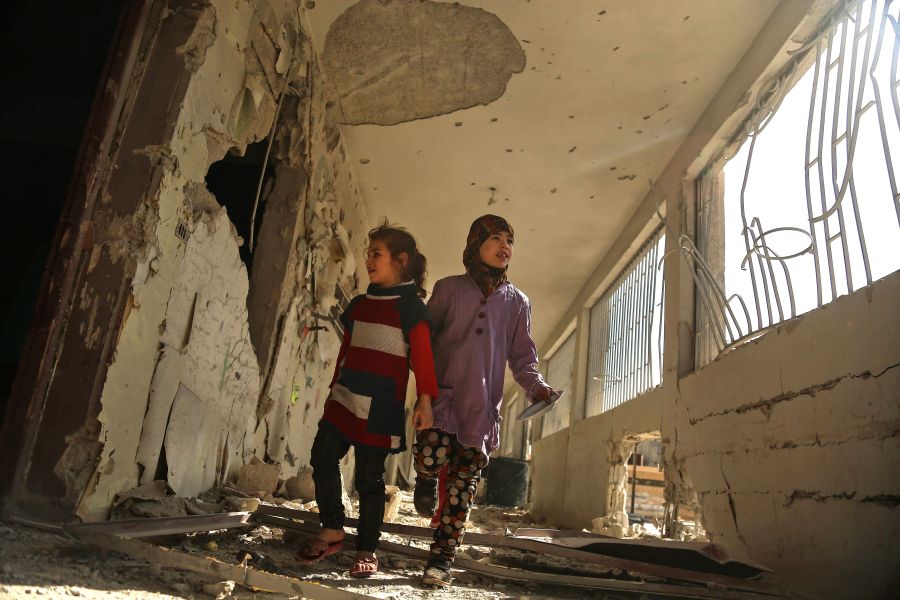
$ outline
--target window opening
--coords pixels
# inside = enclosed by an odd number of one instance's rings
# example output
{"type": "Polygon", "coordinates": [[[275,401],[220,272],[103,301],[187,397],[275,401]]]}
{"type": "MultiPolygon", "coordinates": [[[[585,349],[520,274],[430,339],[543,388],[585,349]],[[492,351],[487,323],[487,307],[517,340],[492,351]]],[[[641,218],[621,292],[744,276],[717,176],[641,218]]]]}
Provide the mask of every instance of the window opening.
{"type": "Polygon", "coordinates": [[[662,354],[661,350],[663,318],[663,270],[659,260],[663,255],[665,243],[664,227],[660,226],[644,244],[609,289],[591,309],[588,358],[586,416],[593,416],[611,409],[661,383],[662,354]]]}
{"type": "Polygon", "coordinates": [[[547,362],[547,382],[554,388],[565,392],[565,396],[544,414],[542,429],[542,437],[560,431],[569,425],[571,410],[571,395],[574,390],[575,333],[571,333],[568,337],[547,362]]]}
{"type": "Polygon", "coordinates": [[[898,100],[900,40],[895,26],[900,8],[885,0],[860,0],[844,5],[827,20],[819,35],[794,54],[792,62],[760,91],[760,106],[748,117],[740,137],[709,168],[698,183],[698,247],[683,238],[680,249],[693,262],[698,293],[697,365],[706,364],[722,351],[781,322],[821,306],[900,269],[900,194],[893,164],[900,159],[900,104],[898,100]]]}

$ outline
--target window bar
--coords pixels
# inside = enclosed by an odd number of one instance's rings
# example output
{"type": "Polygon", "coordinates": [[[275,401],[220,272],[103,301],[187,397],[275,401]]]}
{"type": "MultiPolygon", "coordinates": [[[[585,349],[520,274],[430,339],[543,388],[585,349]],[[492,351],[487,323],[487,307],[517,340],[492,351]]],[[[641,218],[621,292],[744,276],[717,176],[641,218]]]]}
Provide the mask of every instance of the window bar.
{"type": "MultiPolygon", "coordinates": [[[[890,16],[888,12],[890,4],[886,3],[884,7],[884,13],[875,52],[876,57],[870,69],[869,74],[877,101],[876,106],[879,126],[889,181],[894,201],[895,211],[900,225],[900,199],[887,137],[884,114],[881,98],[881,93],[874,72],[877,66],[883,41],[885,29],[888,23],[890,16]]],[[[897,89],[899,81],[897,77],[898,69],[898,55],[900,55],[900,33],[892,26],[892,33],[894,33],[891,69],[891,99],[899,129],[900,127],[900,101],[898,101],[897,89]]],[[[865,266],[867,270],[867,283],[871,283],[871,275],[864,241],[862,240],[865,266]]]]}
{"type": "Polygon", "coordinates": [[[629,354],[630,371],[626,397],[634,397],[638,386],[638,379],[640,375],[640,346],[641,322],[640,315],[642,307],[643,293],[642,279],[645,256],[641,256],[633,273],[631,300],[632,307],[631,314],[631,333],[628,346],[629,354]]]}
{"type": "Polygon", "coordinates": [[[597,402],[602,398],[602,392],[601,381],[604,356],[603,352],[606,342],[606,332],[600,319],[605,312],[597,312],[600,306],[605,306],[604,298],[600,298],[590,311],[589,324],[589,368],[587,374],[588,405],[585,412],[585,416],[592,416],[601,412],[597,402]]]}
{"type": "MultiPolygon", "coordinates": [[[[750,144],[746,166],[740,194],[740,205],[742,222],[745,228],[743,237],[747,253],[751,252],[746,233],[747,222],[745,208],[745,202],[746,188],[749,177],[750,166],[752,163],[753,150],[755,145],[756,135],[752,134],[750,140],[750,144]]],[[[759,297],[759,292],[756,279],[756,275],[753,262],[751,260],[748,264],[752,287],[757,318],[757,323],[762,324],[762,315],[759,297]]]]}
{"type": "Polygon", "coordinates": [[[624,278],[622,283],[615,292],[616,304],[615,322],[616,332],[614,340],[615,344],[615,349],[614,360],[615,368],[612,373],[613,377],[609,382],[610,388],[610,403],[608,409],[615,407],[618,402],[620,388],[624,381],[625,376],[624,369],[624,345],[622,341],[625,335],[625,323],[627,318],[626,295],[625,291],[627,278],[624,278]]]}
{"type": "Polygon", "coordinates": [[[622,367],[623,362],[621,354],[622,350],[622,346],[621,342],[623,334],[624,299],[623,288],[618,288],[615,293],[614,334],[613,343],[613,363],[614,367],[610,373],[613,376],[608,380],[609,392],[609,403],[607,410],[615,406],[618,395],[618,382],[623,380],[624,376],[624,371],[622,367]]]}
{"type": "Polygon", "coordinates": [[[631,288],[630,282],[633,275],[633,271],[626,276],[624,285],[620,294],[622,299],[621,323],[622,327],[622,334],[619,340],[621,374],[620,381],[616,386],[615,406],[619,405],[623,396],[629,380],[628,366],[628,338],[630,334],[630,325],[631,305],[632,297],[630,292],[631,288]]]}
{"type": "MultiPolygon", "coordinates": [[[[844,134],[838,134],[839,122],[841,107],[841,93],[846,52],[847,28],[846,24],[841,30],[836,80],[832,121],[830,150],[831,156],[831,182],[835,198],[841,193],[838,184],[839,176],[838,172],[837,147],[850,131],[850,129],[844,134]]],[[[850,254],[847,241],[845,217],[843,204],[837,211],[839,225],[841,246],[848,292],[853,290],[853,286],[850,259],[850,254]]],[[[848,82],[847,103],[847,113],[849,117],[854,88],[856,81],[856,55],[857,45],[853,44],[848,82]]],[[[848,154],[845,174],[852,172],[852,154],[848,154]]],[[[836,36],[833,32],[830,38],[830,44],[834,43],[836,36]]],[[[859,92],[863,91],[862,84],[859,92]]]]}
{"type": "Polygon", "coordinates": [[[603,378],[603,412],[610,410],[614,395],[612,386],[618,375],[617,367],[618,313],[619,312],[618,289],[615,289],[609,299],[609,341],[608,350],[606,355],[605,368],[603,378]]]}
{"type": "Polygon", "coordinates": [[[603,412],[605,399],[605,384],[607,375],[606,366],[609,345],[611,340],[610,323],[610,303],[608,297],[603,297],[600,302],[603,304],[600,307],[601,320],[601,325],[599,341],[599,352],[597,366],[597,379],[595,383],[597,387],[597,399],[596,404],[597,414],[603,412]]]}
{"type": "Polygon", "coordinates": [[[635,341],[635,351],[640,369],[636,384],[639,393],[643,390],[648,389],[646,378],[647,370],[647,358],[644,351],[645,347],[645,341],[648,335],[647,326],[647,317],[649,314],[649,265],[652,259],[652,237],[651,239],[651,246],[648,246],[646,253],[643,259],[641,282],[642,296],[640,310],[640,329],[638,338],[635,341]]]}
{"type": "Polygon", "coordinates": [[[817,295],[817,306],[823,306],[823,289],[821,277],[820,252],[815,227],[813,223],[813,210],[810,169],[820,161],[819,157],[812,157],[812,137],[815,108],[820,72],[820,60],[822,43],[820,38],[816,44],[816,58],[814,66],[814,73],[806,138],[806,151],[805,185],[807,206],[812,242],[812,249],[817,295]]]}
{"type": "Polygon", "coordinates": [[[629,273],[626,297],[626,339],[623,347],[625,359],[624,363],[626,371],[620,395],[617,405],[621,403],[625,397],[631,394],[633,387],[635,371],[634,348],[634,342],[636,331],[636,316],[639,290],[635,284],[639,276],[640,260],[629,273]]]}
{"type": "Polygon", "coordinates": [[[629,288],[630,290],[629,282],[631,274],[629,273],[625,278],[624,283],[619,293],[620,302],[619,323],[620,329],[617,341],[618,351],[617,361],[619,366],[618,377],[619,381],[614,384],[614,400],[613,407],[618,406],[623,393],[623,389],[627,384],[627,340],[629,332],[630,299],[629,288]]]}
{"type": "Polygon", "coordinates": [[[660,236],[656,236],[653,240],[651,248],[648,275],[650,281],[648,282],[649,292],[648,323],[646,337],[646,370],[645,389],[649,389],[653,384],[653,343],[652,336],[655,319],[656,295],[656,285],[657,281],[655,265],[657,260],[660,236]]]}
{"type": "Polygon", "coordinates": [[[632,274],[631,293],[629,294],[631,306],[630,323],[630,334],[628,343],[629,371],[628,384],[622,400],[635,396],[637,388],[637,380],[640,371],[639,356],[640,344],[638,343],[640,332],[640,312],[642,307],[641,303],[643,290],[641,284],[644,257],[641,256],[632,274]]]}
{"type": "Polygon", "coordinates": [[[644,330],[641,347],[644,369],[642,385],[643,390],[649,389],[653,386],[652,369],[652,341],[654,309],[655,277],[655,265],[659,236],[654,236],[651,240],[646,263],[645,279],[646,301],[644,313],[644,330]]]}
{"type": "MultiPolygon", "coordinates": [[[[828,106],[830,84],[832,67],[831,66],[833,31],[828,36],[824,71],[821,104],[817,113],[819,121],[818,128],[817,153],[818,193],[823,216],[828,211],[827,202],[825,195],[825,174],[824,155],[826,114],[828,106]]],[[[832,247],[833,238],[830,232],[829,220],[826,216],[822,221],[824,246],[830,281],[831,299],[837,296],[836,280],[834,274],[834,259],[832,247]]]]}
{"type": "Polygon", "coordinates": [[[611,396],[610,383],[614,376],[613,371],[613,367],[615,336],[615,297],[612,293],[607,300],[608,326],[606,331],[607,343],[607,347],[604,353],[604,361],[602,366],[601,381],[602,397],[601,412],[605,412],[608,408],[608,403],[611,396]]]}
{"type": "Polygon", "coordinates": [[[600,324],[594,320],[594,311],[599,301],[590,309],[588,329],[589,333],[588,340],[588,365],[585,375],[586,375],[585,386],[586,390],[585,417],[593,416],[596,402],[596,379],[599,375],[596,363],[599,351],[600,324]]]}
{"type": "MultiPolygon", "coordinates": [[[[750,236],[752,243],[750,247],[753,254],[758,262],[764,285],[765,299],[769,321],[768,325],[772,325],[772,297],[774,297],[779,317],[779,321],[784,319],[784,314],[780,297],[777,281],[771,260],[767,260],[769,255],[769,249],[765,242],[765,233],[758,217],[753,217],[744,234],[750,236]],[[769,289],[771,280],[771,295],[769,289]],[[761,252],[766,252],[764,256],[761,252]]],[[[747,260],[743,260],[742,265],[746,264],[747,260]]]]}
{"type": "Polygon", "coordinates": [[[665,278],[663,268],[664,262],[661,258],[658,269],[663,272],[659,279],[660,283],[660,291],[659,296],[660,300],[659,304],[660,308],[659,315],[658,338],[657,343],[658,352],[657,357],[658,357],[659,379],[662,383],[664,373],[663,360],[663,343],[664,339],[663,334],[663,323],[664,313],[663,300],[665,297],[665,278]]]}

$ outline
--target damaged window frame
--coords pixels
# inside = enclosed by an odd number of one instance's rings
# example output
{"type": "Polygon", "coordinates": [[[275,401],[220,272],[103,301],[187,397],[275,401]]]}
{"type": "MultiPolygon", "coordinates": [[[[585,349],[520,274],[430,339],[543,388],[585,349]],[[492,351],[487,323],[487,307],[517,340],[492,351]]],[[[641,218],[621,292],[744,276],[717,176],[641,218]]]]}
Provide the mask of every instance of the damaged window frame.
{"type": "Polygon", "coordinates": [[[696,181],[696,244],[682,235],[677,248],[691,267],[695,290],[695,365],[699,369],[723,353],[761,335],[784,322],[872,284],[882,273],[874,277],[871,258],[889,250],[865,240],[874,228],[865,226],[861,214],[870,211],[885,198],[859,194],[853,169],[841,169],[841,159],[859,164],[855,146],[864,119],[880,140],[896,218],[900,225],[900,197],[894,172],[898,135],[889,131],[893,99],[894,117],[900,119],[896,102],[897,74],[882,82],[886,90],[879,91],[875,70],[892,49],[895,63],[900,39],[892,26],[894,19],[883,0],[857,0],[840,6],[824,20],[813,37],[792,53],[790,61],[762,85],[756,105],[727,146],[707,164],[696,181]],[[760,198],[746,193],[755,144],[785,104],[785,98],[800,100],[808,79],[812,77],[805,128],[805,166],[800,175],[806,186],[806,217],[799,222],[773,223],[781,213],[750,214],[746,209],[747,198],[760,198]],[[747,154],[745,160],[734,165],[744,168],[739,203],[740,221],[727,211],[726,164],[747,154]],[[739,265],[727,261],[724,235],[740,230],[747,251],[739,265]],[[739,294],[726,281],[726,270],[740,268],[750,282],[739,294]],[[766,237],[795,236],[801,244],[791,242],[789,252],[781,252],[766,237]],[[810,288],[814,284],[814,300],[809,302],[810,288]],[[845,108],[853,101],[853,114],[845,108]],[[882,45],[893,45],[883,52],[882,45]]]}

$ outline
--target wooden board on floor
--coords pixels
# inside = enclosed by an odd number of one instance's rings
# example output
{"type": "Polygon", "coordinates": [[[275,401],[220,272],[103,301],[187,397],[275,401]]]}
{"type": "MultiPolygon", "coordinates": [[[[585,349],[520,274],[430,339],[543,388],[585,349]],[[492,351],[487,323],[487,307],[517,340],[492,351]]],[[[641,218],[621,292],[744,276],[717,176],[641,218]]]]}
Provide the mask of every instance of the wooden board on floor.
{"type": "MultiPolygon", "coordinates": [[[[673,597],[713,600],[760,600],[764,598],[783,598],[783,595],[762,595],[726,589],[719,586],[701,586],[602,578],[530,571],[514,568],[488,564],[462,558],[457,558],[454,562],[454,566],[467,571],[504,580],[530,581],[544,584],[559,585],[588,589],[663,595],[673,597]]],[[[301,523],[284,518],[267,515],[259,515],[262,523],[287,530],[305,532],[315,535],[319,530],[319,526],[312,523],[301,523]]],[[[431,553],[424,549],[380,540],[379,551],[385,551],[411,558],[427,561],[431,553]]],[[[344,546],[355,546],[356,536],[345,532],[344,546]]]]}
{"type": "Polygon", "coordinates": [[[140,541],[128,539],[75,525],[76,526],[64,526],[63,530],[74,538],[86,544],[127,555],[163,567],[189,571],[209,575],[221,581],[233,581],[252,590],[284,594],[291,597],[300,597],[315,600],[375,600],[370,596],[324,586],[317,583],[265,572],[246,565],[227,563],[208,557],[191,555],[185,552],[161,547],[140,541]]]}
{"type": "MultiPolygon", "coordinates": [[[[607,556],[570,547],[521,538],[474,533],[465,533],[465,544],[508,548],[552,555],[602,566],[614,570],[624,571],[639,577],[660,578],[703,585],[714,585],[722,589],[738,590],[778,597],[783,596],[782,589],[770,583],[643,562],[607,556]]],[[[316,531],[319,515],[315,513],[265,505],[261,505],[253,517],[261,523],[299,531],[316,531]],[[306,521],[303,525],[292,523],[291,518],[306,521]]],[[[385,523],[382,528],[384,532],[424,539],[431,539],[434,530],[428,528],[385,523]]],[[[345,518],[346,525],[352,527],[357,524],[357,519],[345,518]]],[[[386,548],[386,542],[379,542],[379,548],[386,548]]]]}

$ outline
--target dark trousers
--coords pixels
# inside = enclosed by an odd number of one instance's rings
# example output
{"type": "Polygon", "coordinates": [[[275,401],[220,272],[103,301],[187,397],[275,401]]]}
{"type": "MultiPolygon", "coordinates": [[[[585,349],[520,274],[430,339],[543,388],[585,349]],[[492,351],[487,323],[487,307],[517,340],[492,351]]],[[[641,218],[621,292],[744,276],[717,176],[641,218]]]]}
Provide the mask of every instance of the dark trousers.
{"type": "MultiPolygon", "coordinates": [[[[315,485],[315,497],[319,510],[321,526],[330,529],[343,529],[345,517],[342,498],[341,476],[339,463],[351,446],[329,423],[320,423],[312,448],[310,463],[313,469],[313,478],[315,485]]],[[[389,452],[355,445],[355,464],[354,483],[359,496],[360,515],[357,531],[357,551],[374,552],[377,546],[384,515],[385,497],[385,484],[384,480],[385,458],[389,452]]]]}
{"type": "Polygon", "coordinates": [[[481,472],[488,462],[488,457],[477,449],[460,444],[455,434],[451,434],[439,429],[429,429],[419,433],[413,449],[417,474],[421,477],[435,477],[446,464],[448,468],[446,483],[447,501],[443,504],[440,523],[436,529],[430,551],[429,565],[448,566],[452,563],[463,540],[466,526],[481,472]]]}

